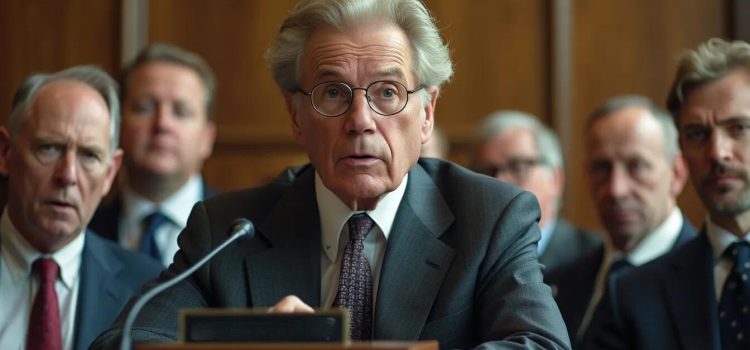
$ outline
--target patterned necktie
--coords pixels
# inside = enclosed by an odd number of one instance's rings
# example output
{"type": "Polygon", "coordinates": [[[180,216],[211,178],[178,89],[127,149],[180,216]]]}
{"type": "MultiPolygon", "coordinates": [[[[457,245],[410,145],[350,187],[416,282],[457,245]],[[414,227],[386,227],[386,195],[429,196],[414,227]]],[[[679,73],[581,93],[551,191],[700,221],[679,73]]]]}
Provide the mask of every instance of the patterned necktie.
{"type": "Polygon", "coordinates": [[[53,259],[47,258],[39,258],[32,265],[32,273],[39,278],[39,287],[33,303],[26,340],[26,350],[51,350],[62,349],[62,344],[60,314],[57,293],[56,295],[55,285],[59,271],[59,267],[53,259]]]}
{"type": "Polygon", "coordinates": [[[371,218],[365,214],[358,214],[348,219],[349,235],[349,241],[345,248],[342,260],[338,287],[334,305],[347,308],[350,313],[350,335],[352,340],[370,340],[372,329],[372,277],[369,262],[365,256],[363,243],[366,236],[374,224],[371,218]]]}
{"type": "Polygon", "coordinates": [[[156,233],[160,226],[170,220],[167,217],[159,211],[155,211],[155,212],[147,216],[143,220],[143,225],[144,229],[140,244],[140,252],[152,257],[156,260],[161,262],[161,255],[155,240],[156,233]]]}
{"type": "Polygon", "coordinates": [[[723,288],[719,304],[719,320],[722,350],[743,349],[750,349],[750,310],[750,283],[748,279],[750,275],[750,243],[743,241],[733,243],[725,252],[723,257],[733,260],[734,264],[723,288]]]}

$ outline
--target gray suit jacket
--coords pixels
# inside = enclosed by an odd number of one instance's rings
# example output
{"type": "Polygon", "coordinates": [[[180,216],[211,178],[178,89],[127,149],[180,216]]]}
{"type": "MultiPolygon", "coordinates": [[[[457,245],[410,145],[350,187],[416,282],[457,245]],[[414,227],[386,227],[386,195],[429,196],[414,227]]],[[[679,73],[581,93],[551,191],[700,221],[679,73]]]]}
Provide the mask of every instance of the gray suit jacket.
{"type": "Polygon", "coordinates": [[[603,240],[601,235],[575,228],[565,220],[559,217],[552,232],[552,235],[544,252],[540,255],[539,260],[545,267],[547,271],[571,262],[580,257],[590,254],[594,251],[602,247],[603,240]]]}
{"type": "MultiPolygon", "coordinates": [[[[568,349],[569,343],[564,324],[548,287],[544,285],[536,254],[539,209],[532,195],[447,162],[423,159],[411,169],[406,193],[399,207],[388,241],[381,274],[374,318],[373,338],[380,340],[438,339],[442,348],[469,348],[485,343],[488,348],[525,348],[568,349]]],[[[138,318],[134,332],[136,340],[176,340],[178,310],[185,307],[269,307],[288,294],[295,294],[310,306],[319,307],[321,275],[321,232],[314,187],[314,169],[308,165],[295,175],[259,188],[223,194],[197,204],[179,240],[181,250],[167,272],[160,277],[161,282],[184,270],[224,240],[229,223],[237,217],[246,217],[257,224],[255,238],[229,248],[185,282],[177,285],[149,303],[138,318]]],[[[109,347],[119,334],[124,312],[117,325],[98,339],[93,348],[109,347]]]]}

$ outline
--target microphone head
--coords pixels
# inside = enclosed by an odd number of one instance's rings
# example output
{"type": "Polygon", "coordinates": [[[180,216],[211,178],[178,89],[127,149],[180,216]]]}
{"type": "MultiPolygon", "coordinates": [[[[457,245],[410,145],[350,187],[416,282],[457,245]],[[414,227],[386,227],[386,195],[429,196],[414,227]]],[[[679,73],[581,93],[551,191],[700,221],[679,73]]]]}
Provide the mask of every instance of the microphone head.
{"type": "Polygon", "coordinates": [[[231,236],[238,235],[242,236],[241,239],[251,239],[254,237],[255,231],[253,223],[249,220],[245,218],[236,218],[232,223],[229,230],[228,235],[231,236]]]}

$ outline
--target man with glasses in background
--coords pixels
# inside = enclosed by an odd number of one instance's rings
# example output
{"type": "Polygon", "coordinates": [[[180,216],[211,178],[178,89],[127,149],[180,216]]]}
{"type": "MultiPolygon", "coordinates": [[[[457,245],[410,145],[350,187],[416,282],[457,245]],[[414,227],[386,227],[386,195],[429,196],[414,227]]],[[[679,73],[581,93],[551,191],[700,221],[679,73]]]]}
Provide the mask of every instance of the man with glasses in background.
{"type": "MultiPolygon", "coordinates": [[[[180,238],[181,248],[162,280],[182,272],[226,238],[226,229],[236,217],[246,217],[256,224],[255,238],[227,248],[202,270],[153,299],[144,308],[134,326],[135,341],[173,341],[177,338],[179,310],[184,307],[270,307],[271,312],[313,312],[315,307],[336,307],[349,309],[351,339],[358,341],[381,340],[438,340],[442,348],[470,348],[569,349],[565,328],[548,286],[544,284],[536,252],[539,210],[533,195],[445,161],[419,157],[421,145],[428,140],[433,129],[435,108],[441,86],[453,73],[450,55],[427,9],[419,0],[302,0],[287,16],[267,55],[275,79],[286,102],[294,137],[306,150],[312,163],[297,170],[291,181],[276,181],[261,187],[222,194],[197,203],[180,238]]],[[[102,335],[95,347],[105,348],[118,335],[122,317],[114,329],[102,335]]]]}
{"type": "Polygon", "coordinates": [[[585,162],[587,182],[601,222],[607,232],[604,247],[545,274],[546,281],[557,291],[555,298],[566,322],[572,342],[576,345],[588,330],[592,331],[597,324],[589,322],[606,289],[615,276],[654,259],[695,237],[695,230],[679,210],[676,201],[688,178],[688,172],[678,145],[678,134],[669,114],[656,106],[647,98],[640,96],[619,96],[605,102],[590,115],[585,131],[585,162]]]}
{"type": "Polygon", "coordinates": [[[537,248],[539,260],[548,270],[552,268],[571,261],[601,247],[601,239],[599,235],[574,228],[565,220],[559,217],[560,206],[565,185],[562,151],[555,133],[540,122],[535,116],[519,111],[502,110],[491,113],[475,132],[475,140],[470,167],[475,171],[515,185],[533,193],[539,202],[541,213],[540,225],[541,235],[537,248]]]}

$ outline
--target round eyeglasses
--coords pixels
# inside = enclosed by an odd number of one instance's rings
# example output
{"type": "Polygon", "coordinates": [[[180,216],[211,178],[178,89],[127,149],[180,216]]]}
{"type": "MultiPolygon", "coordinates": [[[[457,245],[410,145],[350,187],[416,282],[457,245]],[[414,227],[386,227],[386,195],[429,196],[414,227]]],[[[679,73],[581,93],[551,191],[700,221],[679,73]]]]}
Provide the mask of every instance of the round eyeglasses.
{"type": "Polygon", "coordinates": [[[311,102],[315,110],[323,116],[332,117],[340,116],[347,112],[353,101],[353,93],[356,89],[365,91],[365,96],[369,106],[374,112],[384,116],[388,116],[396,114],[402,111],[407,105],[409,95],[425,87],[421,85],[412,90],[408,90],[403,84],[393,81],[377,81],[372,83],[365,88],[359,87],[354,87],[342,82],[325,82],[315,85],[309,93],[299,89],[295,91],[305,94],[311,98],[311,102]]]}

